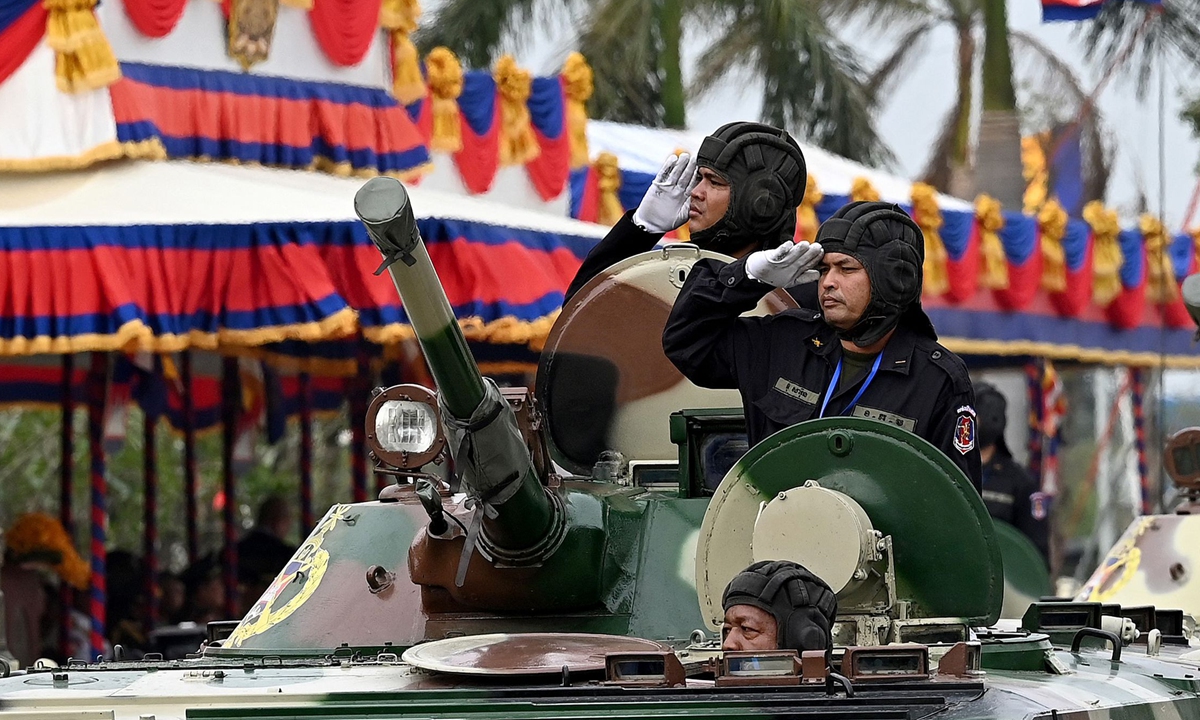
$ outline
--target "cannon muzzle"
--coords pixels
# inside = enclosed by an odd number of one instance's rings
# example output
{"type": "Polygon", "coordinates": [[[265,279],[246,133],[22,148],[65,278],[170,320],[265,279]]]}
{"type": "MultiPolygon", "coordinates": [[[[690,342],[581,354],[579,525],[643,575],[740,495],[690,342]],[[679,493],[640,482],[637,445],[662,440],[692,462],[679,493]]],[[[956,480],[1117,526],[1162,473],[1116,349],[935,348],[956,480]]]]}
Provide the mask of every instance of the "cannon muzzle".
{"type": "Polygon", "coordinates": [[[485,544],[515,554],[545,546],[544,539],[552,529],[556,507],[540,481],[513,412],[493,382],[483,379],[422,241],[406,188],[394,178],[374,177],[355,194],[355,211],[385,258],[376,275],[388,269],[435,380],[447,439],[465,491],[475,502],[485,544]]]}

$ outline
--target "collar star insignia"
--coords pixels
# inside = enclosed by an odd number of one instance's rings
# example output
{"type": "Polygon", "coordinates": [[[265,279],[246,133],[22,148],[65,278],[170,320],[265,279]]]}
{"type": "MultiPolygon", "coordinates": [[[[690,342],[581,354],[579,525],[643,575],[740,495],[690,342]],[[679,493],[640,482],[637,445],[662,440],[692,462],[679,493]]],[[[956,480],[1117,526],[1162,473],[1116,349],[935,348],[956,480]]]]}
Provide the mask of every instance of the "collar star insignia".
{"type": "Polygon", "coordinates": [[[817,338],[812,338],[812,343],[815,347],[819,348],[824,344],[817,338]]]}

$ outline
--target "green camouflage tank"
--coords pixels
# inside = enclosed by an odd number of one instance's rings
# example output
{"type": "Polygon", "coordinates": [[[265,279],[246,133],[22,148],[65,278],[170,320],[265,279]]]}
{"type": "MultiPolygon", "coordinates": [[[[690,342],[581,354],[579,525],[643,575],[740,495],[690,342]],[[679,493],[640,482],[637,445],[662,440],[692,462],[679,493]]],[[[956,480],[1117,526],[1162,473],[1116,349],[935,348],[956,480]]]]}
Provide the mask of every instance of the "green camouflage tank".
{"type": "MultiPolygon", "coordinates": [[[[30,668],[0,679],[0,716],[18,718],[596,718],[753,717],[858,718],[1200,718],[1200,673],[1182,611],[1090,602],[1034,603],[1005,628],[996,627],[1006,596],[1003,538],[967,479],[938,449],[898,428],[862,419],[829,418],[791,427],[746,450],[737,399],[707,395],[675,375],[647,373],[647,365],[665,368],[656,338],[674,293],[699,253],[689,247],[656,251],[596,277],[554,330],[542,365],[576,379],[539,377],[539,399],[480,377],[418,235],[402,186],[394,180],[375,179],[361,190],[355,206],[381,248],[440,390],[401,385],[376,394],[368,413],[367,436],[376,468],[397,478],[374,502],[332,507],[248,614],[232,629],[214,623],[206,646],[188,660],[113,661],[30,668]],[[834,653],[720,652],[720,592],[733,574],[760,559],[795,559],[826,580],[839,596],[834,653]],[[645,338],[644,347],[604,343],[624,333],[645,338]],[[430,469],[453,462],[453,488],[430,469]],[[595,302],[609,320],[582,315],[595,302]]],[[[778,297],[763,313],[788,305],[778,297]]]]}

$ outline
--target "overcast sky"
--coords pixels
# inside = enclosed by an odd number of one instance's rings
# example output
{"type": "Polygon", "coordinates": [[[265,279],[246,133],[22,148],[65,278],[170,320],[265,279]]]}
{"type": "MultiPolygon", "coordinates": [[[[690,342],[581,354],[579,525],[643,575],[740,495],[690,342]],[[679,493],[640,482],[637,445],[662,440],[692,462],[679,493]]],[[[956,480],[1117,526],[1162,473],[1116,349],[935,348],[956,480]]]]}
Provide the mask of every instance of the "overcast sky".
{"type": "MultiPolygon", "coordinates": [[[[892,170],[909,178],[919,173],[924,167],[946,111],[951,107],[955,88],[954,63],[955,43],[953,32],[946,27],[933,34],[924,45],[922,55],[908,66],[907,79],[896,87],[893,98],[878,119],[878,127],[898,160],[892,170]]],[[[1159,206],[1159,116],[1157,91],[1144,101],[1137,101],[1131,81],[1115,80],[1102,93],[1098,104],[1118,142],[1115,174],[1110,183],[1108,199],[1130,222],[1140,188],[1154,211],[1159,206]]],[[[1192,138],[1188,127],[1179,118],[1183,91],[1200,92],[1200,81],[1187,82],[1191,70],[1178,64],[1167,69],[1165,155],[1167,159],[1165,213],[1170,227],[1179,229],[1196,182],[1195,168],[1200,157],[1200,144],[1192,138]]],[[[1039,0],[1008,0],[1010,26],[1028,31],[1050,46],[1078,71],[1087,89],[1094,88],[1102,74],[1083,61],[1080,44],[1073,39],[1075,23],[1041,24],[1039,0]]],[[[760,89],[750,84],[723,88],[688,104],[689,127],[707,132],[727,121],[758,118],[760,89]]],[[[539,74],[553,73],[571,48],[572,32],[567,21],[556,22],[538,22],[515,50],[519,62],[539,74]]],[[[887,37],[873,37],[854,31],[868,65],[887,55],[892,43],[887,37]]],[[[685,65],[702,50],[707,33],[701,30],[685,36],[685,65]]],[[[436,11],[437,0],[426,3],[426,12],[436,11]]]]}

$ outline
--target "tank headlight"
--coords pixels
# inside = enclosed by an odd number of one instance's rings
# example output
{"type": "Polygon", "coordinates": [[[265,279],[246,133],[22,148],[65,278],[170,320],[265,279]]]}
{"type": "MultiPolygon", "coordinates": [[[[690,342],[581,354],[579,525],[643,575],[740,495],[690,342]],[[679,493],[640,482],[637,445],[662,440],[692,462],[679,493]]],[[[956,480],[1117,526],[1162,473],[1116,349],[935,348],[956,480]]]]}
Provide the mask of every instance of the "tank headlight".
{"type": "Polygon", "coordinates": [[[368,446],[377,459],[393,467],[404,470],[416,470],[432,461],[443,449],[445,444],[436,397],[431,391],[418,385],[400,385],[386,389],[373,398],[366,416],[366,437],[368,446]]]}

